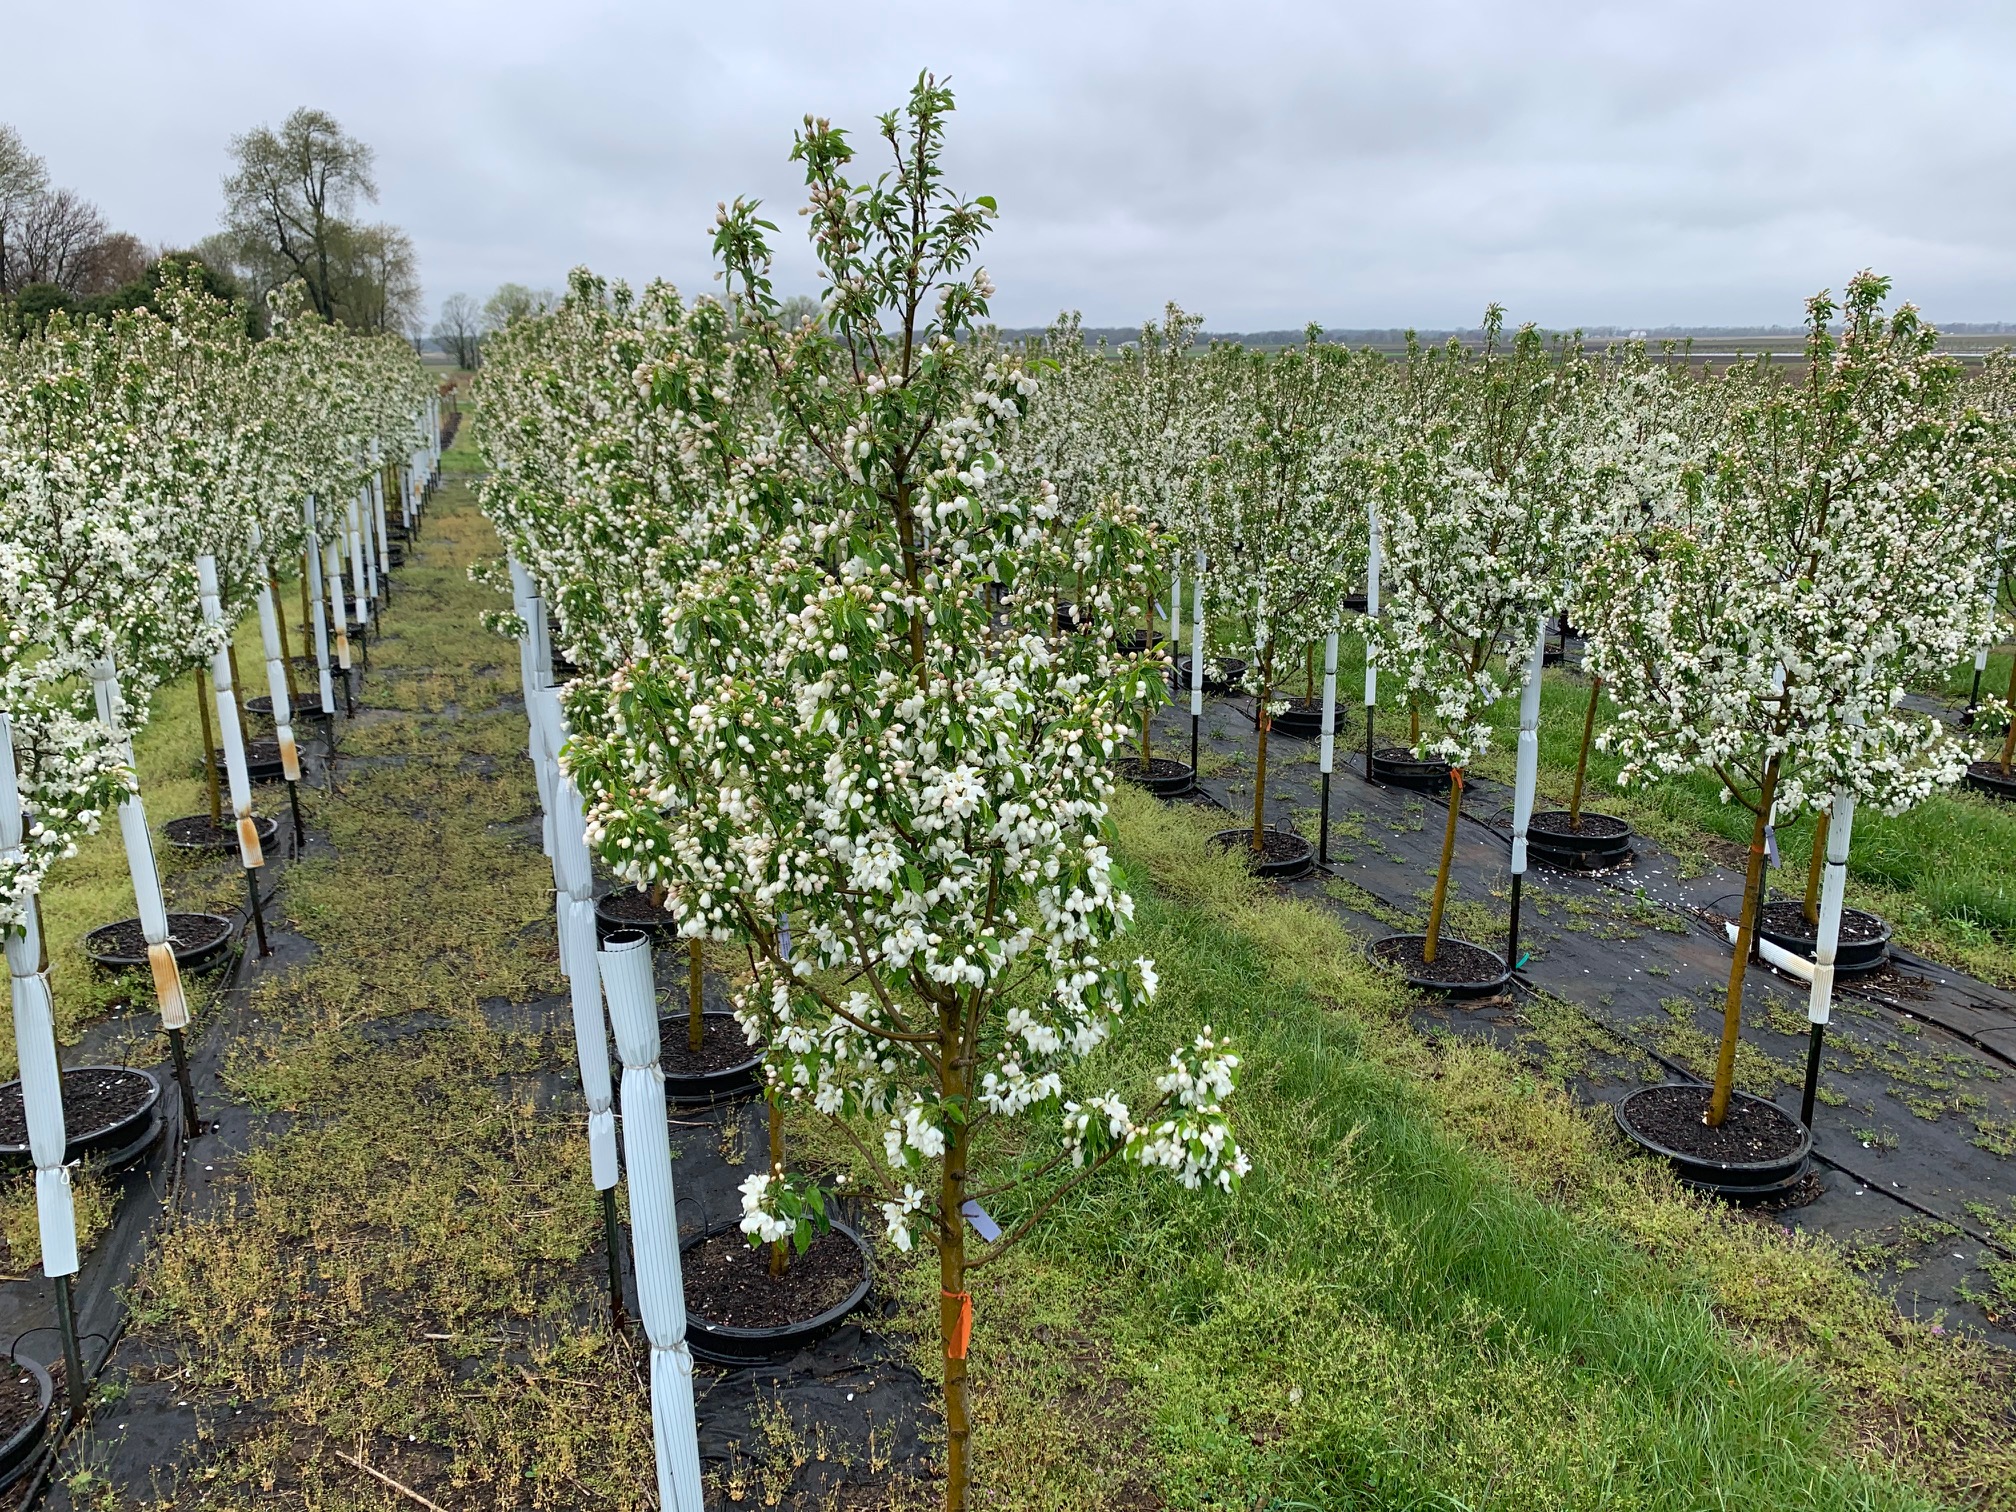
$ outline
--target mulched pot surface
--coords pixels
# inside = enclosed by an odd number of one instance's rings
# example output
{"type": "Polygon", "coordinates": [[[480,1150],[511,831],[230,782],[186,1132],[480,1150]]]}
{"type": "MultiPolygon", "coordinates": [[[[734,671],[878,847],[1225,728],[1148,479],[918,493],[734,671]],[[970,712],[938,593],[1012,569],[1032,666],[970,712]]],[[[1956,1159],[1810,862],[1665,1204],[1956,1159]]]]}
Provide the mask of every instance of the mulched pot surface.
{"type": "Polygon", "coordinates": [[[1630,826],[1623,820],[1611,815],[1586,812],[1581,815],[1579,829],[1571,823],[1568,811],[1537,811],[1530,816],[1528,834],[1573,840],[1614,840],[1630,835],[1630,826]]]}
{"type": "MultiPolygon", "coordinates": [[[[178,962],[187,962],[212,952],[230,937],[231,922],[219,915],[203,913],[168,913],[169,943],[178,962]]],[[[143,963],[147,960],[148,949],[141,920],[133,918],[107,925],[91,932],[86,938],[86,950],[97,960],[110,964],[143,963]]]]}
{"type": "Polygon", "coordinates": [[[714,1234],[683,1250],[682,1276],[687,1307],[693,1316],[715,1325],[736,1328],[773,1328],[811,1320],[843,1302],[862,1282],[861,1249],[845,1235],[831,1230],[815,1239],[803,1254],[792,1254],[783,1278],[769,1275],[769,1245],[753,1249],[739,1229],[714,1234]]]}
{"type": "MultiPolygon", "coordinates": [[[[1761,913],[1766,934],[1782,940],[1799,942],[1809,949],[1817,942],[1816,927],[1806,921],[1802,902],[1795,900],[1778,900],[1767,903],[1761,913]]],[[[1844,907],[1841,912],[1839,938],[1842,943],[1876,941],[1887,937],[1889,930],[1881,918],[1862,910],[1844,907]]]]}
{"type": "Polygon", "coordinates": [[[1138,757],[1122,757],[1113,763],[1115,774],[1159,795],[1172,795],[1187,790],[1194,781],[1194,772],[1187,763],[1164,758],[1152,758],[1144,765],[1138,757]]]}
{"type": "MultiPolygon", "coordinates": [[[[251,738],[244,742],[248,777],[254,781],[270,780],[283,775],[283,764],[277,738],[251,738]]],[[[221,749],[213,749],[213,760],[218,772],[223,775],[228,770],[225,752],[221,749]]]]}
{"type": "Polygon", "coordinates": [[[2016,765],[2012,765],[2011,773],[2004,775],[1997,760],[1981,760],[1970,763],[1966,775],[1966,783],[1971,788],[2006,800],[2016,800],[2016,765]]]}
{"type": "Polygon", "coordinates": [[[42,1435],[53,1396],[52,1382],[45,1370],[10,1361],[6,1370],[0,1370],[0,1486],[12,1485],[29,1468],[42,1435]]]}
{"type": "Polygon", "coordinates": [[[723,1071],[745,1064],[761,1052],[749,1044],[744,1033],[732,1015],[719,1012],[702,1013],[702,1048],[697,1058],[689,1049],[687,1015],[682,1012],[660,1017],[661,1067],[668,1077],[701,1075],[723,1071]]]}
{"type": "MultiPolygon", "coordinates": [[[[92,1066],[69,1069],[62,1072],[61,1091],[69,1153],[139,1117],[159,1098],[159,1085],[148,1074],[132,1068],[92,1066]]],[[[0,1148],[22,1153],[28,1149],[28,1134],[20,1082],[16,1081],[0,1086],[0,1148]]]]}
{"type": "Polygon", "coordinates": [[[1438,941],[1435,959],[1431,962],[1425,959],[1425,935],[1399,934],[1376,941],[1372,947],[1374,958],[1413,980],[1453,988],[1494,986],[1505,981],[1506,969],[1503,959],[1492,951],[1445,934],[1438,941]]]}
{"type": "Polygon", "coordinates": [[[1711,1094],[1707,1086],[1674,1084],[1646,1089],[1630,1098],[1629,1121],[1632,1130],[1694,1159],[1727,1164],[1753,1164],[1794,1157],[1807,1140],[1803,1128],[1789,1115],[1760,1099],[1732,1096],[1724,1121],[1711,1129],[1702,1119],[1711,1094]]]}
{"type": "Polygon", "coordinates": [[[1447,763],[1438,758],[1418,759],[1409,748],[1389,747],[1375,749],[1372,759],[1372,776],[1379,782],[1420,791],[1439,792],[1446,791],[1450,785],[1450,770],[1447,763]]]}
{"type": "MultiPolygon", "coordinates": [[[[238,844],[235,822],[228,820],[221,826],[213,823],[207,814],[176,818],[163,825],[163,833],[171,845],[185,849],[236,852],[238,844]]],[[[278,830],[275,820],[255,815],[254,826],[262,846],[270,845],[277,836],[278,830]]]]}
{"type": "Polygon", "coordinates": [[[1315,849],[1313,843],[1289,831],[1271,828],[1261,831],[1261,853],[1255,854],[1251,846],[1252,830],[1244,826],[1217,832],[1211,837],[1212,843],[1226,849],[1236,849],[1245,857],[1251,870],[1259,876],[1293,877],[1302,875],[1314,863],[1315,849]]]}

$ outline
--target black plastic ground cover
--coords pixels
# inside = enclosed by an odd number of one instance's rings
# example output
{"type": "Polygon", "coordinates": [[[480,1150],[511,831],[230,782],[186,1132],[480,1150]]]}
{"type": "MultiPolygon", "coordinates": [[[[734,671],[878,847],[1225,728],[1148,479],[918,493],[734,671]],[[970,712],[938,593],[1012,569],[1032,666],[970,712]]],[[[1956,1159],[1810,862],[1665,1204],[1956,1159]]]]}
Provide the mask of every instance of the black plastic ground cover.
{"type": "MultiPolygon", "coordinates": [[[[2015,1186],[2016,1098],[2016,996],[1893,947],[1887,969],[1838,982],[1816,1117],[1817,1200],[1779,1215],[1785,1226],[1822,1232],[1858,1245],[1889,1244],[1899,1259],[1887,1276],[1902,1309],[1923,1315],[1935,1309],[2016,1346],[2016,1316],[1968,1299],[1995,1295],[1983,1262],[2003,1258],[1969,1204],[2005,1207],[2015,1186]],[[1918,1243],[1927,1216],[1953,1229],[1944,1245],[1918,1243]]],[[[1529,869],[1524,879],[1519,998],[1483,998],[1480,1006],[1423,999],[1417,1018],[1426,1029],[1485,1037],[1530,1055],[1540,1043],[1528,987],[1566,1003],[1616,1044],[1616,1053],[1589,1051],[1586,1071],[1568,1067],[1577,1095],[1609,1104],[1636,1086],[1705,1069],[1719,1025],[1731,954],[1722,926],[1741,886],[1741,875],[1721,866],[1690,878],[1660,846],[1639,838],[1632,863],[1612,873],[1582,874],[1529,869]]],[[[1362,939],[1423,926],[1447,812],[1440,796],[1365,783],[1361,753],[1340,751],[1332,783],[1330,868],[1284,887],[1336,915],[1362,939]]],[[[1504,935],[1480,932],[1480,909],[1502,929],[1509,910],[1509,787],[1467,777],[1450,894],[1462,934],[1502,951],[1504,935]]],[[[1760,1091],[1796,1113],[1807,1039],[1806,984],[1753,965],[1745,989],[1745,1069],[1776,1078],[1760,1091]]],[[[1234,700],[1209,704],[1201,728],[1204,772],[1196,792],[1237,813],[1251,812],[1255,729],[1234,700]]],[[[1314,834],[1319,786],[1313,749],[1286,756],[1270,748],[1267,818],[1314,834]]],[[[1157,739],[1189,738],[1188,710],[1164,710],[1157,739]]]]}
{"type": "MultiPolygon", "coordinates": [[[[205,1128],[179,1165],[168,1158],[180,1136],[178,1098],[161,1099],[171,1132],[143,1164],[121,1176],[113,1228],[87,1256],[77,1287],[91,1366],[115,1343],[105,1375],[116,1395],[71,1436],[48,1478],[42,1505],[62,1512],[96,1512],[102,1505],[151,1506],[262,1419],[262,1404],[249,1401],[219,1418],[215,1403],[194,1401],[179,1360],[144,1335],[124,1335],[120,1295],[132,1285],[139,1257],[164,1207],[200,1218],[237,1197],[231,1174],[246,1150],[289,1125],[287,1114],[258,1111],[236,1101],[221,1072],[226,1053],[259,1038],[252,992],[310,957],[307,943],[284,930],[278,907],[269,910],[274,958],[239,957],[223,999],[191,1046],[205,1128]],[[73,1496],[65,1479],[86,1466],[92,1490],[73,1496]]],[[[703,1465],[716,1477],[755,1476],[788,1487],[785,1506],[883,1506],[928,1490],[938,1457],[937,1388],[909,1363],[909,1343],[888,1331],[897,1304],[872,1289],[862,1307],[818,1341],[785,1358],[730,1367],[700,1363],[694,1375],[703,1465]],[[779,1415],[825,1454],[782,1463],[771,1450],[779,1415]]],[[[740,1183],[765,1161],[765,1103],[744,1099],[672,1114],[675,1187],[681,1230],[740,1219],[740,1183]]],[[[37,1278],[0,1285],[0,1345],[18,1341],[24,1358],[60,1358],[48,1284],[37,1278]]],[[[153,1014],[134,1011],[93,1027],[78,1053],[145,1063],[162,1045],[153,1014]]],[[[499,1030],[572,1045],[571,1004],[558,995],[486,1008],[499,1030]]],[[[683,1002],[687,974],[684,950],[659,948],[653,952],[661,1001],[683,1002]]],[[[539,1105],[585,1117],[572,1073],[539,1078],[539,1105]]],[[[375,1043],[430,1030],[409,1015],[359,1024],[358,1032],[375,1043]]],[[[535,822],[519,836],[526,868],[546,868],[535,822]]],[[[599,1249],[582,1258],[581,1275],[599,1280],[607,1260],[599,1249]]],[[[705,985],[710,1006],[725,1003],[725,986],[710,974],[705,985]]],[[[626,1229],[625,1286],[635,1320],[635,1278],[628,1273],[626,1229]]],[[[351,764],[398,759],[358,756],[351,764]]],[[[863,1215],[841,1214],[866,1230],[863,1215]]]]}

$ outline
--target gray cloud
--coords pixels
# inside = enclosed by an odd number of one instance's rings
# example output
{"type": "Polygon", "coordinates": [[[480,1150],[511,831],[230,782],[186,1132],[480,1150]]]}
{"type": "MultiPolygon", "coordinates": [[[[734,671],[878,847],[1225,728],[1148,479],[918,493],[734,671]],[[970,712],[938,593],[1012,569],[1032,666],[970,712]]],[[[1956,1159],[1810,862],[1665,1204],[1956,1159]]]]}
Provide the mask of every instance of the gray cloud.
{"type": "Polygon", "coordinates": [[[1469,323],[1492,298],[1543,323],[1796,322],[1805,294],[1873,265],[1939,318],[2016,319],[2008,249],[2016,239],[2016,117],[2002,83],[2016,59],[2016,14],[1999,5],[1670,1],[1658,7],[1468,0],[1393,6],[1287,3],[1126,5],[1050,0],[1013,7],[627,4],[369,4],[331,14],[212,4],[199,19],[143,4],[95,7],[87,54],[79,54],[76,13],[49,9],[8,20],[9,55],[49,64],[10,68],[0,113],[116,223],[154,241],[189,242],[213,228],[230,135],[307,102],[326,108],[378,149],[383,214],[414,234],[431,296],[516,280],[556,286],[577,261],[616,276],[707,287],[709,223],[717,200],[754,193],[785,214],[780,286],[811,288],[811,264],[797,244],[798,177],[785,160],[792,129],[808,109],[850,126],[871,152],[874,113],[898,103],[920,66],[951,75],[960,99],[950,155],[954,183],[998,196],[1004,215],[987,253],[1004,322],[1035,323],[1068,306],[1099,325],[1135,322],[1176,298],[1220,328],[1469,323]]]}

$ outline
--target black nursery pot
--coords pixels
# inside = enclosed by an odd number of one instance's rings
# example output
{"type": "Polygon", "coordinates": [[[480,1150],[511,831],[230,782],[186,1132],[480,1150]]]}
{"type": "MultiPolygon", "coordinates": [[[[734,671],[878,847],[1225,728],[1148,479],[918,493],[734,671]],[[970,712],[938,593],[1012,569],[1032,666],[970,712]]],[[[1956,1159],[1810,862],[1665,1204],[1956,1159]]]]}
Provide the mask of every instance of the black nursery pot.
{"type": "Polygon", "coordinates": [[[1166,637],[1158,634],[1151,641],[1146,632],[1142,630],[1135,630],[1119,637],[1116,641],[1116,649],[1120,654],[1131,655],[1140,655],[1152,649],[1164,647],[1168,644],[1166,637]]]}
{"type": "MultiPolygon", "coordinates": [[[[221,826],[213,826],[207,813],[168,820],[161,829],[169,846],[185,851],[236,854],[239,847],[234,822],[228,817],[221,826]]],[[[278,835],[277,821],[255,814],[253,824],[262,849],[272,844],[278,835]]]]}
{"type": "MultiPolygon", "coordinates": [[[[1223,695],[1233,692],[1247,671],[1247,662],[1237,658],[1223,658],[1217,663],[1222,669],[1223,675],[1214,677],[1211,672],[1211,659],[1207,657],[1203,686],[1205,693],[1223,695]]],[[[1192,672],[1192,657],[1184,656],[1177,659],[1174,669],[1174,683],[1179,691],[1188,691],[1191,686],[1192,672]]]]}
{"type": "Polygon", "coordinates": [[[1189,764],[1165,758],[1151,758],[1144,769],[1139,757],[1124,757],[1114,761],[1114,771],[1123,779],[1158,797],[1174,797],[1188,792],[1194,787],[1195,773],[1189,764]]]}
{"type": "MultiPolygon", "coordinates": [[[[290,697],[290,715],[297,720],[321,719],[330,717],[333,711],[322,708],[320,692],[318,688],[302,692],[298,697],[290,697]]],[[[246,711],[271,720],[273,715],[273,703],[270,695],[261,695],[246,701],[246,711]]],[[[332,680],[341,674],[332,668],[332,680]]]]}
{"type": "Polygon", "coordinates": [[[1600,870],[1623,864],[1631,857],[1632,830],[1627,822],[1615,816],[1585,812],[1581,816],[1579,829],[1573,826],[1567,811],[1549,811],[1532,813],[1528,823],[1527,842],[1529,856],[1545,864],[1567,870],[1600,870]]]}
{"type": "MultiPolygon", "coordinates": [[[[868,1248],[854,1228],[836,1220],[830,1223],[830,1231],[847,1239],[859,1253],[860,1280],[841,1301],[808,1319],[767,1327],[734,1327],[713,1323],[688,1306],[688,1347],[696,1357],[718,1364],[737,1365],[789,1356],[825,1337],[865,1301],[873,1279],[868,1248]]],[[[737,1230],[734,1225],[715,1225],[681,1242],[682,1258],[708,1240],[737,1230]]]]}
{"type": "Polygon", "coordinates": [[[1399,933],[1372,940],[1366,947],[1366,955],[1375,965],[1401,974],[1411,987],[1451,997],[1466,998],[1494,995],[1510,981],[1512,974],[1502,956],[1485,948],[1445,933],[1438,939],[1437,960],[1431,963],[1422,959],[1426,936],[1419,933],[1399,933]]]}
{"type": "Polygon", "coordinates": [[[741,1059],[715,1069],[695,1071],[684,1067],[684,1054],[687,1043],[687,1014],[682,1011],[659,1015],[661,1062],[668,1100],[685,1107],[735,1101],[755,1095],[761,1089],[762,1048],[748,1046],[733,1012],[727,1009],[703,1009],[703,1045],[711,1040],[717,1043],[728,1033],[744,1053],[741,1059]]]}
{"type": "Polygon", "coordinates": [[[1363,614],[1368,612],[1369,599],[1366,593],[1360,592],[1345,595],[1342,601],[1342,608],[1348,612],[1363,614]]]}
{"type": "MultiPolygon", "coordinates": [[[[177,965],[186,970],[198,970],[221,959],[230,947],[233,921],[217,914],[172,912],[167,915],[170,948],[177,965]]],[[[138,918],[108,924],[90,932],[84,939],[84,950],[94,963],[111,971],[145,967],[149,961],[138,918]]]]}
{"type": "Polygon", "coordinates": [[[1217,832],[1210,837],[1211,843],[1225,849],[1240,849],[1247,855],[1249,872],[1258,877],[1279,880],[1299,878],[1311,870],[1314,864],[1316,851],[1313,843],[1291,832],[1270,827],[1262,831],[1264,854],[1254,858],[1251,849],[1251,827],[1242,826],[1217,832]]]}
{"type": "MultiPolygon", "coordinates": [[[[150,1072],[129,1066],[91,1066],[68,1067],[61,1074],[67,1138],[65,1164],[90,1156],[108,1168],[117,1169],[137,1159],[160,1136],[160,1081],[150,1072]]],[[[0,1085],[0,1124],[19,1134],[18,1141],[0,1142],[0,1162],[19,1166],[33,1163],[21,1103],[21,1083],[17,1080],[0,1085]]]]}
{"type": "Polygon", "coordinates": [[[1387,785],[1425,792],[1446,792],[1450,785],[1450,768],[1447,762],[1437,758],[1416,758],[1410,749],[1399,747],[1375,748],[1371,757],[1372,779],[1387,785]]]}
{"type": "Polygon", "coordinates": [[[1999,762],[1995,760],[1980,760],[1970,764],[1965,775],[1965,783],[1969,788],[2006,801],[2016,801],[2016,764],[2012,764],[2011,773],[2005,776],[2001,771],[1999,762]]]}
{"type": "Polygon", "coordinates": [[[20,1378],[25,1377],[32,1387],[37,1402],[29,1418],[0,1442],[0,1490],[11,1486],[25,1474],[34,1462],[48,1425],[53,1395],[53,1383],[46,1369],[32,1360],[17,1358],[9,1366],[20,1373],[7,1389],[21,1391],[20,1378]]]}
{"type": "Polygon", "coordinates": [[[1710,1131],[1702,1121],[1713,1090],[1700,1084],[1670,1083],[1635,1090],[1614,1107],[1620,1130],[1634,1143],[1667,1161],[1683,1185],[1739,1202],[1759,1200],[1787,1193],[1805,1174],[1812,1147],[1812,1136],[1796,1117],[1764,1099],[1734,1091],[1722,1128],[1710,1131]]]}
{"type": "Polygon", "coordinates": [[[1270,733],[1301,739],[1314,739],[1320,737],[1323,707],[1320,699],[1298,698],[1289,701],[1288,706],[1271,717],[1270,733]]]}
{"type": "MultiPolygon", "coordinates": [[[[249,780],[256,783],[280,780],[284,775],[284,767],[277,739],[255,738],[244,741],[247,775],[249,780]]],[[[228,767],[224,750],[214,748],[212,756],[219,777],[227,775],[228,767]]],[[[269,700],[268,715],[271,713],[269,700]]]]}
{"type": "MultiPolygon", "coordinates": [[[[1879,969],[1886,963],[1892,930],[1881,918],[1862,910],[1843,907],[1835,961],[1836,974],[1851,974],[1879,969]]],[[[1764,939],[1809,961],[1817,957],[1817,930],[1807,924],[1802,903],[1792,900],[1782,900],[1764,905],[1761,934],[1764,939]]]]}
{"type": "Polygon", "coordinates": [[[652,904],[647,894],[624,886],[595,899],[595,911],[599,938],[604,941],[617,931],[629,929],[643,930],[658,946],[680,943],[677,923],[669,912],[652,904]]]}

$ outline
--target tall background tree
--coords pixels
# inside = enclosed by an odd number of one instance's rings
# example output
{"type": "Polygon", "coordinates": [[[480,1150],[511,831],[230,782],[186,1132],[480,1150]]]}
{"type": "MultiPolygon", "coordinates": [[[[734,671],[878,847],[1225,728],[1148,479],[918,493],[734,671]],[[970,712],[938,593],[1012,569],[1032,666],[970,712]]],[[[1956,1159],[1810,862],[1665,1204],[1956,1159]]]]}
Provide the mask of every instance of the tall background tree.
{"type": "Polygon", "coordinates": [[[420,289],[411,241],[394,226],[357,222],[354,212],[377,199],[372,147],[349,134],[326,112],[304,107],[291,113],[277,130],[262,126],[233,139],[231,147],[236,166],[225,179],[224,233],[206,244],[205,252],[223,256],[255,294],[299,278],[313,310],[323,318],[369,332],[409,331],[418,325],[420,289]]]}

